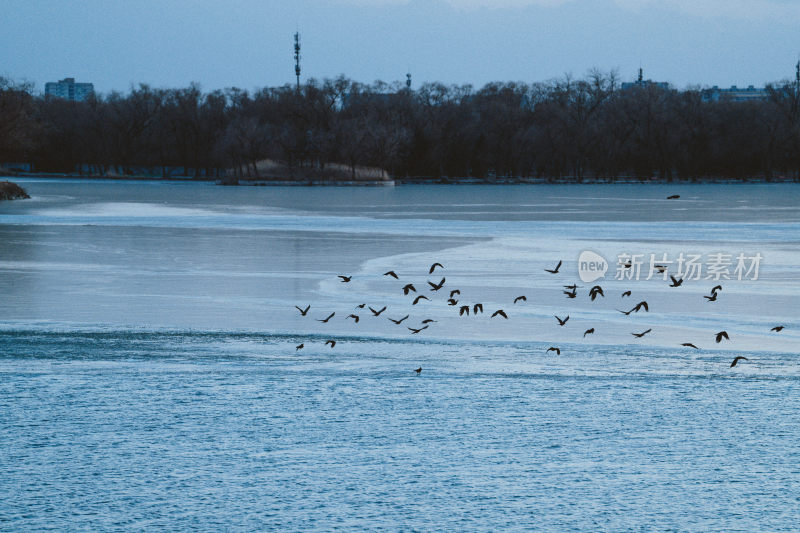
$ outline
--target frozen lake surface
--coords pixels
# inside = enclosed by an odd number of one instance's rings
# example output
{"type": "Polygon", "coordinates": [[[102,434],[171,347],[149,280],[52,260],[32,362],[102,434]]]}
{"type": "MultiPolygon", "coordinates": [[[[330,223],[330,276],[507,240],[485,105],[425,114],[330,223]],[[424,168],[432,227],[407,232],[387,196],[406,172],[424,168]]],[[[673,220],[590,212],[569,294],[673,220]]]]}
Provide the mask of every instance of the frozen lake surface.
{"type": "Polygon", "coordinates": [[[798,298],[800,293],[800,186],[794,184],[555,186],[406,186],[394,188],[217,187],[209,184],[18,179],[33,199],[0,204],[0,513],[0,530],[64,529],[499,530],[794,530],[800,521],[800,387],[798,298]],[[652,253],[663,263],[684,254],[707,258],[718,253],[731,256],[730,279],[688,278],[679,288],[646,270],[652,253]],[[587,284],[578,278],[578,255],[589,249],[610,262],[605,278],[587,284]],[[643,254],[641,279],[616,279],[618,254],[643,254]],[[757,279],[738,280],[733,273],[737,255],[762,257],[757,279]],[[482,302],[485,314],[458,317],[458,308],[482,302]],[[606,295],[592,302],[586,292],[598,283],[606,295]],[[621,314],[644,299],[650,312],[621,314]],[[712,303],[703,298],[718,282],[723,288],[712,303]],[[436,320],[415,336],[405,326],[420,327],[423,319],[436,320]],[[565,297],[563,285],[578,284],[576,299],[565,297]],[[451,289],[459,289],[457,306],[446,304],[451,289]],[[387,309],[377,318],[359,304],[387,309]],[[401,288],[410,281],[419,292],[404,296],[401,288]],[[724,329],[731,340],[715,343],[715,334],[724,329]],[[426,282],[447,281],[437,293],[426,282]],[[293,306],[312,307],[303,318],[293,306]],[[553,315],[571,318],[560,328],[553,315]],[[427,274],[434,260],[445,267],[427,274]],[[509,319],[489,316],[502,308],[509,319]],[[749,359],[729,368],[738,354],[749,359]],[[421,293],[431,300],[410,304],[421,293]],[[559,274],[546,273],[561,260],[559,274]],[[382,275],[391,268],[399,281],[382,275]]]}

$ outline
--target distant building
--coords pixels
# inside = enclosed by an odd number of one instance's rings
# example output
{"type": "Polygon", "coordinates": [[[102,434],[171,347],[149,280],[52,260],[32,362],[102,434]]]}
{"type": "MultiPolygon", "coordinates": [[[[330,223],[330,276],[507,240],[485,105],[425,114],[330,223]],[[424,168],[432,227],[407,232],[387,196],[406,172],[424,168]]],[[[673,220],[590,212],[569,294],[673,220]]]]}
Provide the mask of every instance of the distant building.
{"type": "Polygon", "coordinates": [[[94,92],[93,83],[76,83],[74,78],[66,78],[56,82],[49,82],[45,84],[45,96],[64,99],[70,101],[86,101],[94,92]]]}
{"type": "Polygon", "coordinates": [[[724,100],[740,102],[745,101],[756,101],[768,99],[769,95],[767,88],[757,88],[751,85],[746,88],[739,88],[735,86],[728,88],[720,88],[717,86],[702,91],[702,97],[703,101],[717,101],[724,100]]]}
{"type": "Polygon", "coordinates": [[[669,82],[657,82],[650,80],[643,80],[643,72],[642,68],[639,68],[637,81],[631,82],[623,82],[621,85],[622,90],[626,90],[630,89],[639,88],[656,87],[667,90],[669,89],[669,82]]]}

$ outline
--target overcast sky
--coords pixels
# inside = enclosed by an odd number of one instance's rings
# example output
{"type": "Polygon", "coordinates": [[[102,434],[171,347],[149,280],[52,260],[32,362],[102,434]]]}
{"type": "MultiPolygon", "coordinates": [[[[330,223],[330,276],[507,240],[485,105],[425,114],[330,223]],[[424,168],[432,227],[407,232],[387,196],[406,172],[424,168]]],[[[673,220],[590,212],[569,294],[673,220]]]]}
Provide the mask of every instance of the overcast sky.
{"type": "Polygon", "coordinates": [[[225,0],[0,0],[0,75],[33,82],[41,92],[45,83],[69,76],[94,83],[97,91],[128,90],[132,84],[145,83],[159,87],[175,87],[198,81],[205,90],[235,86],[247,89],[293,82],[293,33],[301,32],[302,79],[332,77],[342,74],[362,82],[403,80],[410,71],[415,87],[426,80],[480,86],[489,81],[545,81],[568,73],[581,78],[590,68],[617,69],[624,80],[633,79],[641,63],[646,78],[669,82],[680,88],[692,85],[756,85],[794,77],[794,66],[800,56],[800,0],[225,0]]]}

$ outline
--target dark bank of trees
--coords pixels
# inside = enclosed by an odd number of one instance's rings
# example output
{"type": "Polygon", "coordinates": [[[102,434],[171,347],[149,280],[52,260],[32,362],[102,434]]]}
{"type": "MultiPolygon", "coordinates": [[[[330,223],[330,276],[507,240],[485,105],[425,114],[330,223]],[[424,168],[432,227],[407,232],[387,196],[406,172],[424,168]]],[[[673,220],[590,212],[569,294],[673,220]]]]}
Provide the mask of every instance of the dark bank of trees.
{"type": "Polygon", "coordinates": [[[286,177],[321,175],[334,168],[380,167],[396,177],[483,177],[608,178],[628,177],[672,179],[770,177],[798,177],[800,173],[800,104],[795,87],[787,82],[773,85],[766,101],[704,101],[700,90],[675,91],[649,85],[622,90],[614,73],[591,72],[585,79],[564,78],[544,83],[492,83],[480,88],[427,83],[413,91],[379,82],[368,86],[342,77],[323,81],[311,80],[298,89],[289,85],[251,92],[238,89],[204,92],[196,85],[178,89],[157,89],[142,85],[125,94],[115,92],[80,103],[34,96],[31,86],[0,79],[0,162],[29,161],[37,171],[161,175],[263,177],[263,160],[280,161],[286,177]]]}

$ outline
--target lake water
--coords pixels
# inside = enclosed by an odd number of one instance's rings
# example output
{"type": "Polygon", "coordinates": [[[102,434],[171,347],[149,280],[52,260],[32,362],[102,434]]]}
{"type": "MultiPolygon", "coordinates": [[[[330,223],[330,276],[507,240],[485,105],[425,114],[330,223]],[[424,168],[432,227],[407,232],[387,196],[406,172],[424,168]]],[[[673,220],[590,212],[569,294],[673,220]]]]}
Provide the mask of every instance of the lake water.
{"type": "Polygon", "coordinates": [[[33,199],[0,203],[0,530],[420,530],[657,530],[792,531],[800,521],[800,306],[800,188],[797,184],[553,186],[406,186],[393,188],[219,187],[212,184],[18,179],[33,199]],[[729,279],[703,276],[673,287],[659,275],[617,280],[617,257],[624,252],[665,263],[683,254],[732,256],[729,279]],[[584,283],[578,277],[578,256],[589,249],[610,262],[606,278],[584,283]],[[733,272],[737,255],[762,257],[757,279],[737,279],[733,272]],[[459,306],[483,303],[485,314],[458,317],[459,306]],[[590,301],[588,287],[602,285],[605,296],[590,301]],[[650,312],[622,314],[644,299],[650,312]],[[723,287],[714,302],[703,299],[718,282],[723,287]],[[578,284],[576,299],[565,297],[563,285],[578,284]],[[459,289],[457,306],[447,305],[450,289],[459,289]],[[410,281],[419,292],[404,296],[401,288],[410,281]],[[387,310],[376,317],[364,305],[387,310]],[[293,306],[312,307],[305,318],[293,306]],[[436,320],[416,335],[423,319],[436,320]],[[553,315],[571,318],[562,328],[553,315]],[[738,354],[749,359],[729,368],[738,354]],[[714,341],[723,329],[731,340],[714,341]],[[502,308],[509,318],[489,316],[502,308]],[[434,261],[445,267],[427,274],[434,261]],[[400,280],[381,275],[391,268],[400,280]],[[444,277],[440,292],[429,288],[444,277]],[[412,306],[415,295],[430,297],[412,306]]]}

